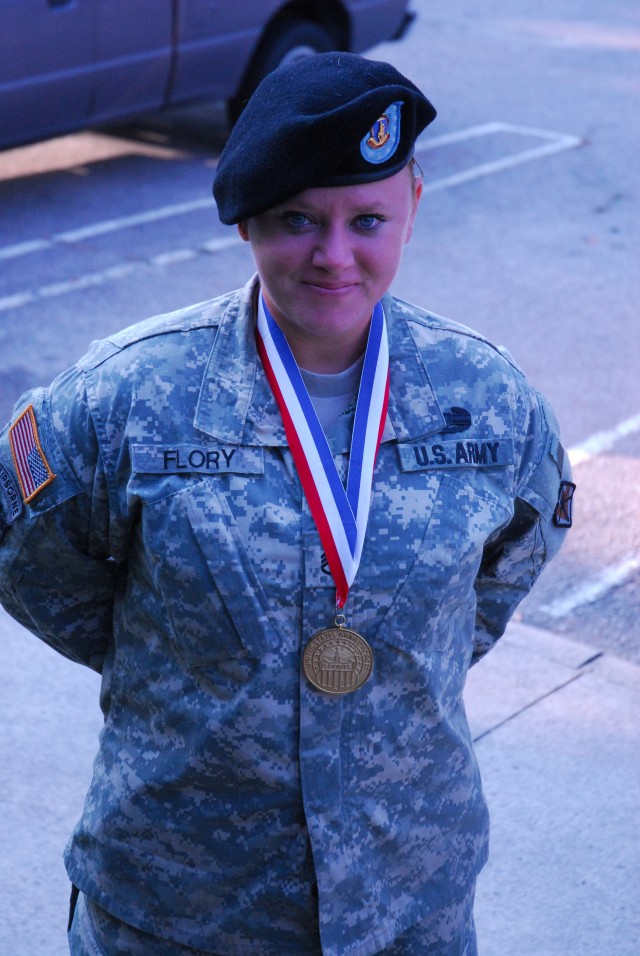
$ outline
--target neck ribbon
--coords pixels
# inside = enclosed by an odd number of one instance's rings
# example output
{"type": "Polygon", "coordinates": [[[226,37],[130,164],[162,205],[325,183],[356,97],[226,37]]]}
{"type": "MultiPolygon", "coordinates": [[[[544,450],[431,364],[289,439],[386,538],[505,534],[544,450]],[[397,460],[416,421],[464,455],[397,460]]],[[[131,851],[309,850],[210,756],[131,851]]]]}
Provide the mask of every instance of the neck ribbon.
{"type": "Polygon", "coordinates": [[[377,303],[372,314],[353,425],[346,490],[340,478],[324,432],[321,426],[297,364],[286,338],[269,311],[264,298],[260,295],[256,335],[258,351],[266,374],[281,413],[289,446],[336,585],[336,607],[343,608],[360,562],[371,500],[373,472],[386,418],[389,394],[389,356],[385,317],[381,303],[377,303]]]}

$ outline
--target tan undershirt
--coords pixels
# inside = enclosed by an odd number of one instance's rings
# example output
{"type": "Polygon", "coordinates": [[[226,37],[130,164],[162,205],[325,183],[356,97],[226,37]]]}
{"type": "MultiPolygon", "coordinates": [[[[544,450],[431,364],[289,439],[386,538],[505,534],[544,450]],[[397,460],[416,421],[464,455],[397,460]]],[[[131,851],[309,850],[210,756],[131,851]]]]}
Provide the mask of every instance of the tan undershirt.
{"type": "Polygon", "coordinates": [[[328,374],[312,372],[301,368],[300,372],[323,430],[327,433],[342,413],[356,401],[359,385],[364,356],[360,356],[355,363],[341,372],[328,374]]]}

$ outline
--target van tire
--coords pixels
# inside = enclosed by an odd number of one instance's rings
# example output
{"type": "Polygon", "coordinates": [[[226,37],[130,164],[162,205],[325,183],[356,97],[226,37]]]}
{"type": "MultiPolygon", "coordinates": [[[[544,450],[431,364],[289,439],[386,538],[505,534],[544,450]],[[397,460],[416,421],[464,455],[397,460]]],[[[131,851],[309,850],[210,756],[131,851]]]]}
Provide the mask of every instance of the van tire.
{"type": "Polygon", "coordinates": [[[277,67],[307,56],[336,49],[336,41],[327,30],[313,22],[288,17],[286,20],[274,23],[264,36],[245,74],[237,94],[227,102],[227,114],[230,127],[234,125],[246,103],[261,80],[277,67]]]}

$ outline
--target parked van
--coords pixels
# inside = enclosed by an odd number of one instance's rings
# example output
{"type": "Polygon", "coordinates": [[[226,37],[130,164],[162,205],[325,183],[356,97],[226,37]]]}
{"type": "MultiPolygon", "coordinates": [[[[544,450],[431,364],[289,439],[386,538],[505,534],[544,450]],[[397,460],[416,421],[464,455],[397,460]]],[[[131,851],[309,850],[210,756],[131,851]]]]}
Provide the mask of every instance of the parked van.
{"type": "Polygon", "coordinates": [[[406,0],[169,0],[0,0],[0,146],[5,148],[201,98],[226,101],[231,123],[260,79],[279,64],[304,55],[333,49],[363,52],[379,42],[401,37],[412,17],[406,0]]]}

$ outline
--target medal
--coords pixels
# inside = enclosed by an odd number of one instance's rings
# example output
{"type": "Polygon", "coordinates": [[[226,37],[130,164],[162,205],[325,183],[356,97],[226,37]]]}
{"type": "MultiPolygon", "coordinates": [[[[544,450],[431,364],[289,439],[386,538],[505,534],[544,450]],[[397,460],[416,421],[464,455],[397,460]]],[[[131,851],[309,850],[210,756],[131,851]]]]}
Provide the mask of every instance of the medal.
{"type": "MultiPolygon", "coordinates": [[[[256,335],[258,351],[268,380],[281,413],[289,446],[336,585],[336,608],[338,613],[344,606],[361,558],[371,498],[373,472],[385,422],[389,395],[389,357],[385,318],[381,303],[376,304],[372,314],[353,425],[346,490],[342,483],[326,438],[288,342],[260,296],[256,335]]],[[[332,694],[343,694],[355,690],[366,681],[372,670],[372,651],[363,637],[344,626],[344,614],[337,613],[334,627],[316,632],[304,652],[303,667],[306,676],[316,688],[332,694]]]]}
{"type": "Polygon", "coordinates": [[[303,670],[310,683],[318,689],[328,694],[339,695],[347,694],[356,690],[364,684],[372,672],[373,658],[371,649],[364,638],[338,621],[339,615],[336,619],[336,626],[316,632],[306,646],[303,657],[303,670]]]}

